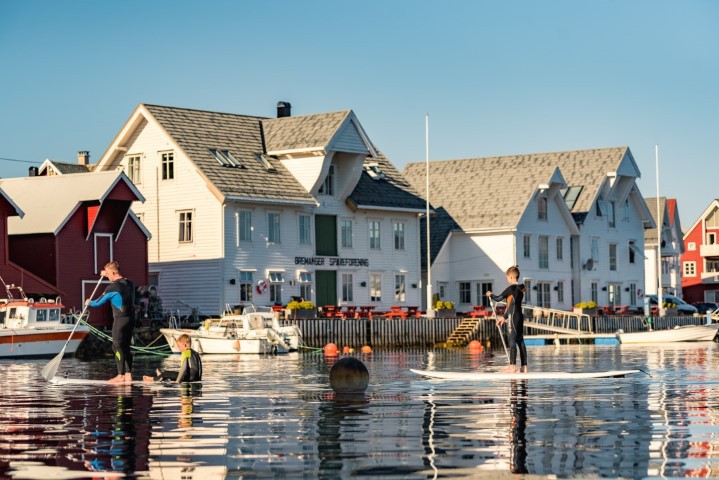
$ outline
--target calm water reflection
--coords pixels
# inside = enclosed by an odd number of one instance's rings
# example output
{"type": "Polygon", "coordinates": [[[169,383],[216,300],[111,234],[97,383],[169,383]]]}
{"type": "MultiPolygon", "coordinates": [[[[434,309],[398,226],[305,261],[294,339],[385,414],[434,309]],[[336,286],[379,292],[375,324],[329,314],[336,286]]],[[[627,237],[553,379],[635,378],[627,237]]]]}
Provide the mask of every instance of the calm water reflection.
{"type": "MultiPolygon", "coordinates": [[[[529,354],[532,369],[584,371],[640,368],[652,375],[585,381],[521,381],[478,384],[428,381],[411,374],[409,367],[459,370],[490,369],[504,356],[472,355],[463,351],[386,351],[360,357],[370,370],[370,385],[365,395],[337,398],[328,386],[331,363],[318,354],[294,354],[277,357],[204,357],[205,380],[201,386],[50,386],[39,374],[46,361],[0,361],[3,388],[0,392],[0,478],[100,478],[119,477],[181,479],[258,478],[427,478],[496,477],[500,472],[579,477],[719,477],[719,380],[716,343],[670,346],[613,347],[609,346],[531,347],[529,354]]],[[[60,370],[82,378],[106,378],[114,367],[110,360],[87,362],[65,358],[60,370]]],[[[137,360],[136,373],[150,373],[159,363],[153,357],[137,360]]],[[[178,364],[176,356],[161,361],[168,367],[178,364]]]]}

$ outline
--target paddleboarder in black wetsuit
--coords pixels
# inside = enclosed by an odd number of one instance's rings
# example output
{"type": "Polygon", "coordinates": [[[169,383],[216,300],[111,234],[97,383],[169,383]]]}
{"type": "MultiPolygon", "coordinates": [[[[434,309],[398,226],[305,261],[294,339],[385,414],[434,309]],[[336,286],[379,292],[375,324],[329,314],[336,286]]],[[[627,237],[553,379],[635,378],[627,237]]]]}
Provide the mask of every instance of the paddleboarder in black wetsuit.
{"type": "Polygon", "coordinates": [[[509,320],[510,365],[503,372],[508,373],[523,372],[527,372],[527,355],[526,348],[523,337],[524,321],[522,306],[525,288],[523,284],[519,286],[518,281],[520,273],[518,266],[512,266],[506,272],[506,278],[510,284],[500,295],[493,295],[490,290],[485,294],[490,297],[495,301],[507,300],[507,304],[504,317],[497,320],[498,325],[501,326],[505,320],[509,320]],[[518,349],[519,351],[521,366],[519,371],[516,367],[516,359],[518,349]]]}
{"type": "Polygon", "coordinates": [[[131,343],[135,319],[135,286],[131,281],[123,277],[117,262],[107,263],[101,273],[112,282],[106,289],[102,296],[96,300],[86,299],[86,305],[93,307],[98,307],[109,301],[112,307],[113,318],[112,335],[113,340],[112,347],[117,367],[118,375],[110,380],[109,383],[132,382],[132,370],[133,360],[131,350],[131,343]]]}

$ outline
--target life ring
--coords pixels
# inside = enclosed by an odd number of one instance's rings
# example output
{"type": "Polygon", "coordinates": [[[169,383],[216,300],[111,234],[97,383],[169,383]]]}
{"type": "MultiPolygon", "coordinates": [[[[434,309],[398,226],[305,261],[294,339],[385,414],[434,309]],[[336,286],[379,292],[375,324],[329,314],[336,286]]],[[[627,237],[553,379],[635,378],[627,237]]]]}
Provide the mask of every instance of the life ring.
{"type": "Polygon", "coordinates": [[[643,292],[642,289],[637,289],[637,297],[641,297],[643,296],[643,292]]]}
{"type": "Polygon", "coordinates": [[[264,292],[266,292],[268,288],[268,285],[266,281],[262,280],[261,280],[257,282],[256,290],[259,295],[260,295],[264,292]]]}

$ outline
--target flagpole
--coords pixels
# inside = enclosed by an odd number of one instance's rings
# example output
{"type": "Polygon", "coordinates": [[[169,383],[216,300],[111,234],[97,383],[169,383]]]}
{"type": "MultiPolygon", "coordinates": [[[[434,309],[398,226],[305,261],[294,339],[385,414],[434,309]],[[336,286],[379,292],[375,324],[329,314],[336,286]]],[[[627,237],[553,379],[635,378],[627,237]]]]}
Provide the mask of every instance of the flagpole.
{"type": "Polygon", "coordinates": [[[659,184],[659,163],[658,144],[655,144],[656,181],[656,190],[657,226],[657,278],[658,282],[657,299],[659,316],[664,316],[665,312],[663,305],[662,282],[662,270],[661,247],[661,241],[663,226],[663,220],[661,214],[660,207],[659,184]]]}
{"type": "Polygon", "coordinates": [[[425,214],[426,236],[426,259],[427,271],[426,304],[427,302],[426,315],[429,318],[434,318],[434,312],[432,298],[431,263],[430,240],[430,208],[429,169],[429,116],[426,112],[425,121],[425,131],[426,183],[426,210],[425,214]]]}

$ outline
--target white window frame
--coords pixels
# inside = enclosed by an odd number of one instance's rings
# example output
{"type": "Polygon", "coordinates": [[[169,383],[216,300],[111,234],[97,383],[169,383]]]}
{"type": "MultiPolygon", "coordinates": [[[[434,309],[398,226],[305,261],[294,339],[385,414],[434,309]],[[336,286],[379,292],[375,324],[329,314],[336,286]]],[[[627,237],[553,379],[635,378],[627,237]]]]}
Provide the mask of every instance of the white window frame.
{"type": "Polygon", "coordinates": [[[353,220],[349,219],[341,219],[341,248],[353,248],[353,220]]]}
{"type": "Polygon", "coordinates": [[[540,221],[548,221],[548,201],[547,197],[543,195],[539,195],[537,198],[537,219],[540,221]]]}
{"type": "Polygon", "coordinates": [[[406,274],[402,272],[394,273],[394,301],[398,303],[406,303],[406,288],[407,284],[406,279],[406,274]]]}
{"type": "Polygon", "coordinates": [[[687,251],[696,251],[696,242],[688,242],[687,247],[687,251]]]}
{"type": "Polygon", "coordinates": [[[370,302],[381,302],[382,292],[382,274],[377,272],[372,272],[369,274],[370,290],[370,302]]]}
{"type": "Polygon", "coordinates": [[[306,214],[300,214],[298,217],[298,226],[299,244],[304,245],[312,245],[311,232],[311,216],[306,214]]]}
{"type": "Polygon", "coordinates": [[[254,271],[246,270],[240,270],[239,275],[239,286],[238,284],[240,302],[251,303],[253,299],[254,277],[254,271]]]}
{"type": "Polygon", "coordinates": [[[536,283],[537,291],[537,295],[536,306],[544,308],[551,308],[551,286],[550,282],[543,281],[539,281],[536,283]]]}
{"type": "Polygon", "coordinates": [[[368,225],[369,245],[369,250],[377,250],[381,249],[381,221],[377,220],[370,220],[368,225]]]}
{"type": "Polygon", "coordinates": [[[132,154],[126,155],[127,161],[127,175],[133,184],[137,185],[141,184],[141,163],[142,154],[132,154]]]}
{"type": "Polygon", "coordinates": [[[281,214],[278,212],[267,212],[267,242],[271,244],[281,244],[281,214]],[[276,223],[272,220],[276,218],[276,223]]]}
{"type": "Polygon", "coordinates": [[[531,259],[531,236],[527,234],[524,234],[522,238],[523,238],[523,258],[527,259],[531,259]]]}
{"type": "Polygon", "coordinates": [[[175,178],[174,151],[166,151],[162,152],[159,152],[160,156],[161,174],[161,178],[163,181],[168,180],[172,180],[175,178]]]}
{"type": "Polygon", "coordinates": [[[617,253],[618,251],[616,243],[610,243],[608,247],[608,262],[610,271],[617,271],[618,261],[617,253]]]}
{"type": "Polygon", "coordinates": [[[100,265],[98,257],[98,238],[100,237],[109,239],[109,260],[104,263],[112,262],[114,258],[113,245],[113,234],[109,233],[95,233],[93,238],[94,256],[94,262],[95,274],[99,274],[103,269],[105,264],[100,265]]]}
{"type": "Polygon", "coordinates": [[[564,282],[562,281],[557,281],[556,289],[557,293],[557,300],[558,304],[563,305],[565,301],[564,298],[564,282]]]}
{"type": "Polygon", "coordinates": [[[538,268],[544,270],[549,269],[549,236],[540,235],[538,238],[538,268]]]}
{"type": "Polygon", "coordinates": [[[238,215],[238,234],[239,242],[252,242],[252,235],[253,231],[252,222],[252,211],[248,210],[239,210],[238,215]]]}
{"type": "Polygon", "coordinates": [[[299,273],[300,295],[303,299],[307,301],[311,301],[312,295],[312,272],[300,271],[299,273]]]}
{"type": "Polygon", "coordinates": [[[696,275],[696,261],[686,261],[684,262],[683,263],[683,276],[688,277],[695,277],[696,275]]]}
{"type": "Polygon", "coordinates": [[[177,210],[178,218],[178,224],[179,228],[178,237],[178,243],[183,244],[192,244],[194,241],[194,209],[177,210]]]}
{"type": "Polygon", "coordinates": [[[459,299],[459,303],[464,304],[472,304],[471,295],[471,282],[467,281],[459,281],[458,284],[459,299]]]}
{"type": "Polygon", "coordinates": [[[395,221],[393,224],[393,232],[394,250],[405,250],[405,231],[406,231],[404,222],[395,221]]]}
{"type": "Polygon", "coordinates": [[[328,173],[319,189],[317,194],[330,196],[334,195],[334,186],[335,166],[330,164],[328,171],[328,173]]]}
{"type": "Polygon", "coordinates": [[[559,261],[563,261],[563,259],[564,241],[563,243],[564,238],[560,236],[556,237],[556,260],[559,261]]]}
{"type": "Polygon", "coordinates": [[[608,223],[609,227],[615,228],[616,226],[616,209],[614,200],[609,202],[608,215],[608,223]]]}
{"type": "Polygon", "coordinates": [[[353,302],[353,294],[354,274],[350,273],[341,273],[342,302],[353,302]]]}

